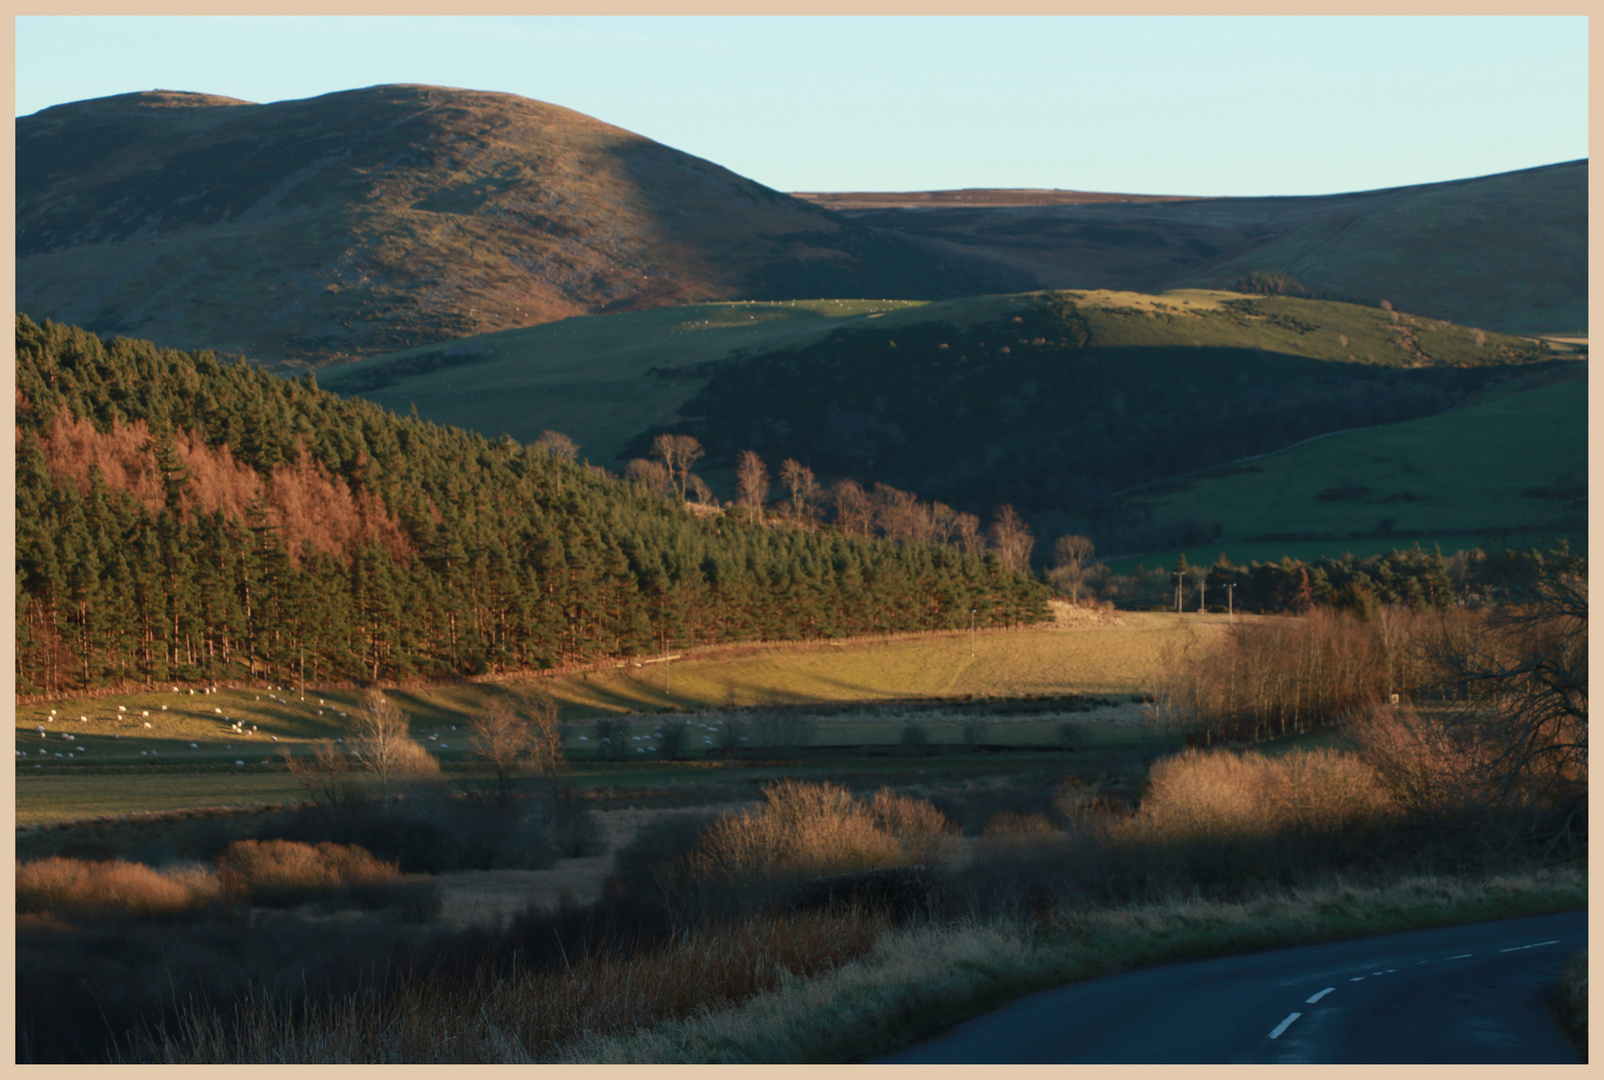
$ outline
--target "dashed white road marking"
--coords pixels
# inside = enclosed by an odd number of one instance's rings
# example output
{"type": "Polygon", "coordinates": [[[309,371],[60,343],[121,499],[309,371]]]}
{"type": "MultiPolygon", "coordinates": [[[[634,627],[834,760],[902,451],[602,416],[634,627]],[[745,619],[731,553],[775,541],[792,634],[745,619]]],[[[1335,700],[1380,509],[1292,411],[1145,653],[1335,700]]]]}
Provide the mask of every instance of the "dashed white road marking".
{"type": "Polygon", "coordinates": [[[1456,959],[1469,958],[1475,955],[1473,954],[1459,954],[1459,955],[1448,958],[1451,959],[1456,959]]]}
{"type": "Polygon", "coordinates": [[[1504,953],[1517,951],[1559,943],[1556,939],[1549,941],[1522,946],[1502,949],[1498,951],[1504,953]]]}
{"type": "Polygon", "coordinates": [[[1353,977],[1348,980],[1351,982],[1364,981],[1365,977],[1361,976],[1357,977],[1353,977]]]}
{"type": "Polygon", "coordinates": [[[1276,1027],[1269,1035],[1270,1040],[1276,1039],[1297,1019],[1302,1015],[1300,1012],[1293,1012],[1279,1024],[1276,1027]]]}
{"type": "Polygon", "coordinates": [[[1305,1000],[1307,1004],[1313,1004],[1318,1002],[1325,996],[1334,991],[1335,987],[1329,987],[1320,991],[1305,1000]]]}

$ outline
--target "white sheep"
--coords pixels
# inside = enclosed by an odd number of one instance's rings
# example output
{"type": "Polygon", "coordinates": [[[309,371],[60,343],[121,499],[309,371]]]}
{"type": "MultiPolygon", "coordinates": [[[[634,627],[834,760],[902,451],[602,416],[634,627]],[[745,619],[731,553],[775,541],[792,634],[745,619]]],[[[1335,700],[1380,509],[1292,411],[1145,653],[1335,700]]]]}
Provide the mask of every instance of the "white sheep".
{"type": "Polygon", "coordinates": [[[152,726],[149,722],[145,722],[143,726],[147,729],[151,728],[152,726]]]}
{"type": "Polygon", "coordinates": [[[119,712],[126,712],[126,707],[119,704],[118,709],[119,712]]]}

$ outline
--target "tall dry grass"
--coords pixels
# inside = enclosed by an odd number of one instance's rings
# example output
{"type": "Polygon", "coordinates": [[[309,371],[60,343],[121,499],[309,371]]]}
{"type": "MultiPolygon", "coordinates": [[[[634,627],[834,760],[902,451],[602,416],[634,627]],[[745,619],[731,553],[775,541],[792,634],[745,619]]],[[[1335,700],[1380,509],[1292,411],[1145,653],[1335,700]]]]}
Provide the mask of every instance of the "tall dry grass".
{"type": "Polygon", "coordinates": [[[955,827],[928,802],[881,789],[869,800],[857,799],[848,789],[834,784],[782,780],[764,787],[765,803],[756,809],[718,818],[678,868],[681,875],[698,880],[747,881],[837,874],[933,861],[946,850],[955,827]]]}
{"type": "Polygon", "coordinates": [[[229,895],[216,870],[203,866],[186,866],[160,870],[123,860],[91,861],[54,857],[16,865],[16,912],[23,913],[102,916],[115,914],[139,918],[159,918],[186,914],[223,904],[229,895]]]}
{"type": "Polygon", "coordinates": [[[1291,752],[1272,758],[1257,752],[1187,749],[1177,756],[1155,763],[1149,774],[1149,786],[1138,811],[1115,831],[1123,837],[1169,843],[1185,843],[1201,839],[1260,839],[1272,835],[1343,831],[1378,824],[1396,815],[1396,805],[1376,770],[1356,754],[1328,749],[1291,752]]]}
{"type": "Polygon", "coordinates": [[[289,906],[302,903],[327,893],[396,881],[401,876],[395,863],[381,861],[359,846],[323,842],[315,845],[287,840],[245,840],[232,842],[219,859],[219,878],[230,895],[270,906],[289,906]]]}
{"type": "Polygon", "coordinates": [[[242,1002],[231,1015],[204,1007],[188,1010],[173,1028],[158,1031],[147,1048],[150,1057],[168,1063],[531,1063],[550,1060],[578,1040],[632,1033],[660,1023],[701,1015],[834,970],[866,954],[887,928],[884,920],[856,911],[761,918],[686,932],[665,946],[632,957],[581,956],[562,969],[504,971],[486,968],[465,979],[443,978],[405,982],[393,994],[353,994],[328,1004],[298,1009],[291,1002],[258,998],[242,1002]]]}

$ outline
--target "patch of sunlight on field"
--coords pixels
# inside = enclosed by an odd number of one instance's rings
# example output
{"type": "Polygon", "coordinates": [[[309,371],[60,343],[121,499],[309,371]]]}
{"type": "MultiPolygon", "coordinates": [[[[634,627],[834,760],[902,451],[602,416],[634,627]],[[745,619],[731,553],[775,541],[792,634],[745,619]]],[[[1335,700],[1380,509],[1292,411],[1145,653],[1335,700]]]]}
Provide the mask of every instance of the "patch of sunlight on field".
{"type": "Polygon", "coordinates": [[[281,770],[269,772],[258,765],[242,767],[238,773],[160,774],[96,774],[91,777],[56,774],[29,776],[19,769],[16,787],[16,826],[23,827],[60,821],[143,812],[156,812],[205,806],[236,806],[304,800],[305,789],[281,770]]]}
{"type": "Polygon", "coordinates": [[[973,657],[968,633],[958,633],[889,640],[734,648],[704,659],[693,655],[670,663],[666,696],[664,664],[560,677],[549,683],[550,692],[564,703],[565,720],[606,713],[652,710],[965,696],[998,697],[1062,694],[1131,694],[1149,686],[1165,645],[1220,632],[1226,617],[1127,612],[1114,624],[986,632],[975,635],[973,657]]]}

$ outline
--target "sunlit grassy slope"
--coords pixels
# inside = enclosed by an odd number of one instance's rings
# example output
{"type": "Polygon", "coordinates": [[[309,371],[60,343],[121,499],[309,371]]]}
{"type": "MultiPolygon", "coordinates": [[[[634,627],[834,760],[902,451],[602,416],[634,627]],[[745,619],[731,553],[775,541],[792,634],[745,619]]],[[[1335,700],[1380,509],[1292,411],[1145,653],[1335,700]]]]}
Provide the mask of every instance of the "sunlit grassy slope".
{"type": "Polygon", "coordinates": [[[782,345],[805,344],[840,326],[872,314],[918,305],[913,301],[820,300],[702,304],[604,316],[576,317],[549,324],[465,338],[450,345],[414,349],[318,370],[319,385],[344,394],[367,385],[361,394],[403,413],[415,405],[422,419],[496,435],[505,432],[526,443],[550,427],[579,441],[582,455],[596,462],[610,461],[632,436],[670,417],[705,384],[705,376],[649,377],[652,368],[684,367],[725,358],[739,350],[754,352],[782,345]],[[447,364],[430,371],[403,374],[399,369],[425,367],[444,352],[447,364]]]}

